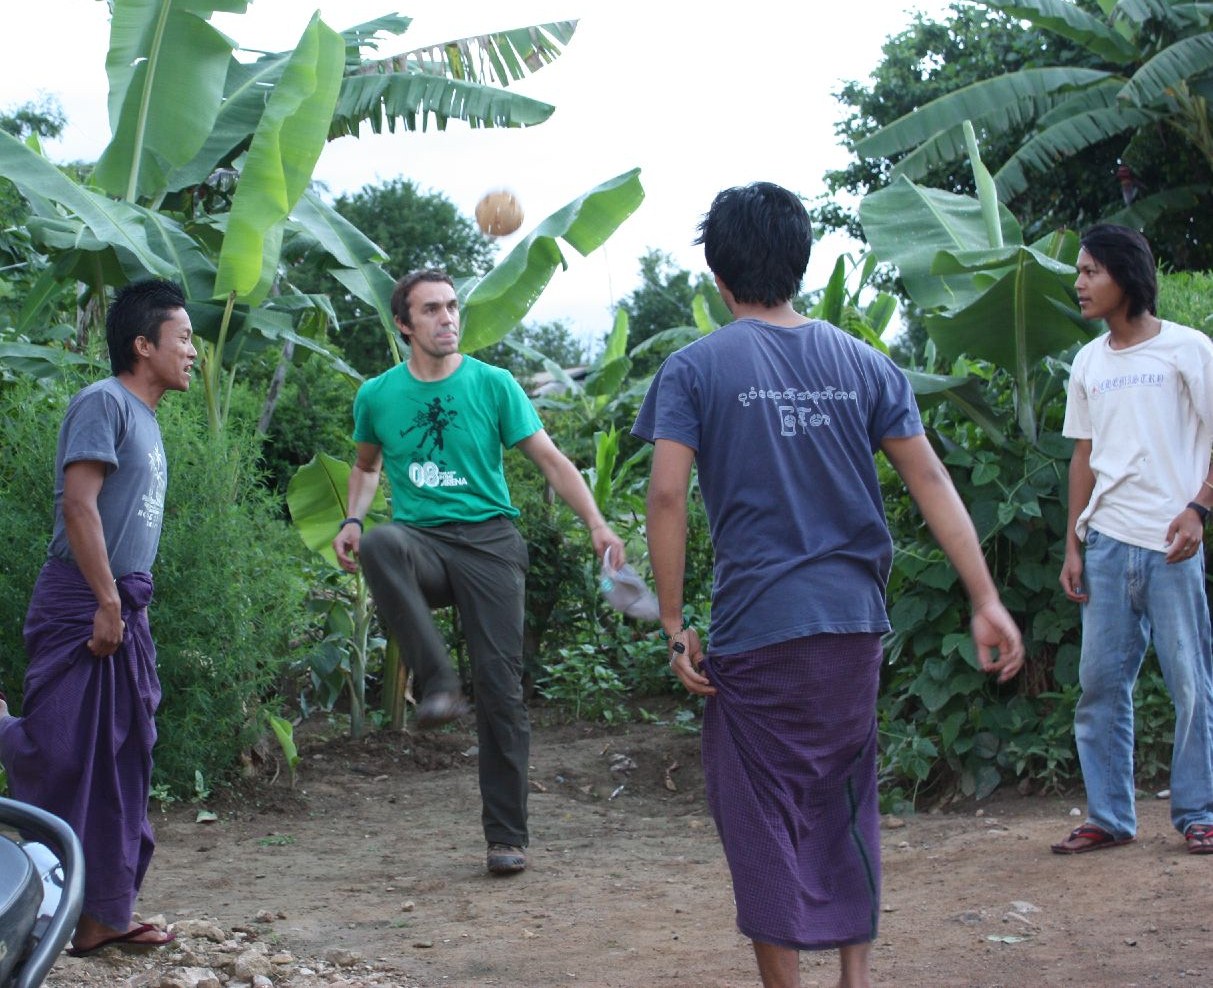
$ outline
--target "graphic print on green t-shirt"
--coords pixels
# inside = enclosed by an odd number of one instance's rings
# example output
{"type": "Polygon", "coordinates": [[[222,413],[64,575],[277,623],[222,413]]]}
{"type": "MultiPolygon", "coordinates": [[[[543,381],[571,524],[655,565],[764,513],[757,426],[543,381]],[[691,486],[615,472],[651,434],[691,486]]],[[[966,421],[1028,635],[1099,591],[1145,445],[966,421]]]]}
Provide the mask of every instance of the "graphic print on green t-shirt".
{"type": "Polygon", "coordinates": [[[425,527],[456,522],[477,522],[500,516],[517,517],[504,479],[503,448],[512,446],[543,427],[528,398],[509,373],[465,355],[455,373],[437,382],[420,381],[402,364],[363,384],[355,400],[355,441],[380,445],[392,491],[394,520],[425,527]]]}

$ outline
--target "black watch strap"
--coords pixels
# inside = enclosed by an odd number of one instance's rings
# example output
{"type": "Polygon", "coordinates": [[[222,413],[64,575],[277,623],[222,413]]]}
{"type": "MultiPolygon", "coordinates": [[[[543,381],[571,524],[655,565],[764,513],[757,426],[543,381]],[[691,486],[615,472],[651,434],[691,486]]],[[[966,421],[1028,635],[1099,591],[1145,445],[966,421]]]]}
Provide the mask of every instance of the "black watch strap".
{"type": "Polygon", "coordinates": [[[1190,501],[1186,506],[1198,514],[1203,525],[1207,521],[1210,513],[1210,509],[1194,501],[1190,501]]]}
{"type": "Polygon", "coordinates": [[[357,525],[361,531],[364,530],[364,525],[362,519],[351,516],[344,518],[340,524],[339,529],[343,528],[347,525],[352,523],[357,525]]]}

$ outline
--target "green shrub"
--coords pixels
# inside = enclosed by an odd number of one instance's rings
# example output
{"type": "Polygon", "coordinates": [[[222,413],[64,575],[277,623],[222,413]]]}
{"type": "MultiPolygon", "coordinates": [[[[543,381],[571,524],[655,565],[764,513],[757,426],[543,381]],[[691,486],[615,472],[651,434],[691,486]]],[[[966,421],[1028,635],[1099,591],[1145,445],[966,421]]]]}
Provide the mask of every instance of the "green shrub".
{"type": "Polygon", "coordinates": [[[238,757],[261,732],[260,708],[292,661],[291,642],[306,626],[303,546],[285,521],[279,500],[262,486],[252,428],[230,419],[225,433],[213,437],[206,428],[200,391],[186,396],[168,395],[159,409],[170,473],[164,532],[155,569],[156,596],[151,615],[164,693],[159,720],[160,740],[156,754],[156,779],[176,791],[192,791],[195,769],[213,786],[229,780],[238,767],[238,757]]]}
{"type": "Polygon", "coordinates": [[[23,377],[0,385],[0,420],[5,424],[0,431],[0,543],[7,548],[0,555],[0,685],[18,706],[25,666],[25,658],[22,630],[31,590],[45,558],[53,520],[53,472],[55,443],[68,392],[67,388],[47,388],[30,378],[23,377]]]}
{"type": "Polygon", "coordinates": [[[1188,271],[1162,275],[1159,279],[1158,313],[1160,317],[1213,334],[1213,273],[1188,271]]]}

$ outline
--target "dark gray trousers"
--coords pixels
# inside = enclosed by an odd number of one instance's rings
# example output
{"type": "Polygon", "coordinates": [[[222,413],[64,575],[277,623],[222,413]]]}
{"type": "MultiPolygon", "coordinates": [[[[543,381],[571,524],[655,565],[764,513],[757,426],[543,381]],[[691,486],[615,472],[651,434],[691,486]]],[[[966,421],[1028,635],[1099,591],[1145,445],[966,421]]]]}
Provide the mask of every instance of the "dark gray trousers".
{"type": "Polygon", "coordinates": [[[522,688],[525,573],[528,563],[527,546],[511,520],[501,517],[478,523],[457,523],[425,528],[393,523],[379,525],[362,536],[360,560],[375,602],[414,673],[420,699],[432,690],[455,692],[461,685],[431,612],[433,608],[455,605],[467,643],[475,697],[483,828],[487,842],[527,846],[527,808],[530,725],[522,688]]]}

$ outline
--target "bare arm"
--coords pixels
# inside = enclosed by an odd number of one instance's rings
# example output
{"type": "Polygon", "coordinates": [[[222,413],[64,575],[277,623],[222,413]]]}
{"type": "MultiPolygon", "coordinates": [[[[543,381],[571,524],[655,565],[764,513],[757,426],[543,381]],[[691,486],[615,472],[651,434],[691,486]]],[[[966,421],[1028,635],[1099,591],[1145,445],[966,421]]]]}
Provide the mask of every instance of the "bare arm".
{"type": "MultiPolygon", "coordinates": [[[[1204,522],[1198,513],[1186,506],[1170,523],[1165,539],[1166,550],[1166,562],[1171,563],[1180,562],[1195,555],[1203,547],[1204,522]]],[[[1211,465],[1199,490],[1191,500],[1205,508],[1213,507],[1213,465],[1211,465]]]]}
{"type": "Polygon", "coordinates": [[[545,430],[540,430],[517,443],[518,448],[539,468],[554,491],[581,519],[588,529],[595,552],[600,560],[608,548],[612,551],[612,564],[621,566],[626,556],[623,543],[606,522],[598,508],[591,492],[577,468],[555,445],[545,430]]]}
{"type": "Polygon", "coordinates": [[[1082,577],[1084,566],[1081,544],[1075,530],[1078,518],[1089,503],[1094,489],[1095,479],[1090,466],[1092,443],[1090,439],[1078,439],[1075,443],[1069,467],[1068,482],[1068,514],[1063,565],[1059,579],[1063,590],[1070,600],[1081,603],[1089,599],[1082,586],[1082,577]]]}
{"type": "MultiPolygon", "coordinates": [[[[376,493],[382,468],[382,450],[379,445],[368,443],[358,443],[356,447],[356,458],[348,482],[347,507],[349,517],[363,519],[376,493]]],[[[340,565],[349,572],[356,572],[358,568],[357,556],[359,552],[362,529],[351,521],[340,529],[332,544],[340,565]]]]}
{"type": "Polygon", "coordinates": [[[65,466],[62,508],[67,537],[75,562],[91,588],[98,602],[93,624],[93,633],[87,644],[91,652],[99,657],[112,655],[121,645],[125,627],[121,614],[121,599],[111,570],[97,501],[106,475],[107,465],[98,461],[77,461],[65,466]]]}
{"type": "Polygon", "coordinates": [[[695,450],[671,440],[659,439],[655,442],[647,502],[646,524],[650,557],[659,603],[662,627],[670,639],[670,663],[675,673],[690,692],[709,696],[716,691],[698,669],[703,654],[697,631],[691,627],[681,632],[685,565],[687,513],[687,492],[695,450]]]}
{"type": "Polygon", "coordinates": [[[935,538],[960,577],[973,607],[971,627],[980,665],[986,672],[997,672],[999,681],[1004,683],[1018,672],[1024,661],[1023,645],[1019,629],[1002,604],[984,559],[974,527],[949,475],[924,436],[883,440],[881,447],[905,483],[935,538]]]}

